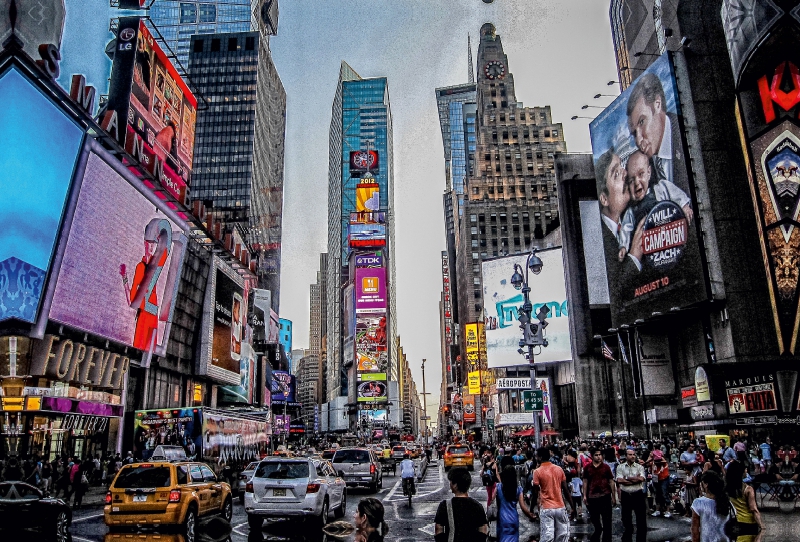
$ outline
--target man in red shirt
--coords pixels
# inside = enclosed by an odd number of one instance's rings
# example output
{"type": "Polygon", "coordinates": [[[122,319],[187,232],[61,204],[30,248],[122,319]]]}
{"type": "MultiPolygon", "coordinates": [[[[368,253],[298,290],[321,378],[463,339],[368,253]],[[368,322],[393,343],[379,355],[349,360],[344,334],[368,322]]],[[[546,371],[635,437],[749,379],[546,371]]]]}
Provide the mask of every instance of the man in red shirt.
{"type": "Polygon", "coordinates": [[[602,536],[603,542],[612,542],[612,507],[616,505],[616,489],[611,469],[603,460],[603,454],[601,450],[595,447],[591,451],[592,462],[583,469],[583,501],[589,512],[591,521],[594,527],[594,532],[591,538],[591,542],[598,542],[602,536]]]}
{"type": "Polygon", "coordinates": [[[534,490],[533,500],[535,501],[537,493],[540,498],[540,542],[566,542],[569,538],[569,521],[563,497],[565,494],[571,506],[572,498],[566,480],[566,476],[563,469],[554,465],[550,461],[551,453],[549,448],[543,447],[537,450],[537,455],[540,461],[540,467],[534,470],[532,482],[534,490]]]}

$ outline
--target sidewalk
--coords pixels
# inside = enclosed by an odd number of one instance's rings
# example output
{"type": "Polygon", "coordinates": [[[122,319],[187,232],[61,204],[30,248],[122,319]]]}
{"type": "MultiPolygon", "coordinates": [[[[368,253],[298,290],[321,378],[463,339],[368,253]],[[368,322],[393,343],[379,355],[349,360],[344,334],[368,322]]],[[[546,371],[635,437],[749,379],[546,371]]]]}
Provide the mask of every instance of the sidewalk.
{"type": "MultiPolygon", "coordinates": [[[[105,496],[107,492],[105,486],[90,486],[86,493],[84,495],[82,502],[82,508],[92,508],[104,506],[105,496]]],[[[74,500],[74,496],[71,496],[68,503],[71,507],[74,500]]],[[[57,497],[66,501],[62,493],[57,497]]]]}

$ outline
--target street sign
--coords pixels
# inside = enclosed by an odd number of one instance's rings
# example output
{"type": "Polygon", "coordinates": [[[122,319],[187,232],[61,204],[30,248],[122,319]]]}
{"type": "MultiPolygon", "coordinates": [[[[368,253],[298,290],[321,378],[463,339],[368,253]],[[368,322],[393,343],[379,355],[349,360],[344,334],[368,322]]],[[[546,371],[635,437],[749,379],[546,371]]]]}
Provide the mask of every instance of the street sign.
{"type": "Polygon", "coordinates": [[[493,431],[494,429],[494,419],[490,419],[487,419],[487,427],[489,431],[493,431]]]}
{"type": "Polygon", "coordinates": [[[544,411],[544,402],[543,391],[539,390],[524,390],[522,393],[524,410],[525,412],[544,411]]]}

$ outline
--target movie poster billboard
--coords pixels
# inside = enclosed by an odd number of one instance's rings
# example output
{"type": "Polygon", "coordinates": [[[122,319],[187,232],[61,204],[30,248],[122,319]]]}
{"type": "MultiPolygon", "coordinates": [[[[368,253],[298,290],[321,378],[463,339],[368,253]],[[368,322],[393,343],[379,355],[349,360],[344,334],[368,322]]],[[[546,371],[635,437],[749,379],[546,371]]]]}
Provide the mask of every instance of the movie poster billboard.
{"type": "MultiPolygon", "coordinates": [[[[527,365],[528,361],[518,353],[522,332],[519,327],[518,309],[524,302],[523,293],[513,287],[510,280],[516,264],[525,270],[527,255],[523,254],[482,261],[482,272],[484,292],[484,321],[486,353],[489,368],[527,365]]],[[[561,247],[536,252],[544,264],[540,274],[529,276],[531,291],[529,295],[534,317],[544,304],[550,309],[544,334],[549,346],[535,350],[535,363],[548,363],[572,360],[572,352],[569,325],[569,315],[561,247]]]]}
{"type": "Polygon", "coordinates": [[[220,386],[220,394],[219,401],[222,403],[235,403],[250,404],[254,403],[255,378],[256,364],[256,354],[251,345],[247,342],[241,343],[241,356],[239,361],[240,369],[240,381],[239,385],[220,386]]]}
{"type": "Polygon", "coordinates": [[[377,372],[384,373],[388,371],[387,328],[387,322],[385,314],[365,314],[356,316],[355,343],[355,350],[358,372],[377,372]]]}
{"type": "Polygon", "coordinates": [[[386,268],[356,268],[354,281],[355,289],[355,314],[368,313],[385,312],[387,307],[386,268]]]}
{"type": "Polygon", "coordinates": [[[101,125],[153,173],[158,167],[162,183],[180,202],[184,201],[192,167],[197,101],[145,24],[144,19],[137,17],[120,17],[109,89],[108,108],[101,125]]]}
{"type": "Polygon", "coordinates": [[[379,155],[377,151],[371,150],[360,150],[358,151],[351,151],[349,160],[350,174],[353,178],[359,177],[363,174],[369,172],[376,172],[379,168],[379,155]]]}
{"type": "Polygon", "coordinates": [[[483,323],[468,323],[464,325],[465,333],[465,349],[467,361],[469,362],[471,368],[477,367],[482,360],[480,355],[481,349],[480,345],[485,334],[485,328],[483,323]]]}
{"type": "Polygon", "coordinates": [[[387,377],[386,373],[358,373],[357,402],[384,402],[388,400],[388,392],[387,377]]]}
{"type": "Polygon", "coordinates": [[[688,157],[684,146],[680,122],[680,109],[673,67],[669,53],[665,53],[645,70],[643,74],[590,124],[590,129],[601,218],[612,317],[615,326],[650,317],[655,312],[666,312],[675,307],[684,307],[707,298],[707,288],[696,227],[697,223],[689,178],[688,157]]]}
{"type": "Polygon", "coordinates": [[[214,278],[213,288],[214,296],[212,310],[213,316],[211,350],[209,373],[216,372],[224,375],[227,381],[230,374],[234,375],[233,384],[239,384],[241,380],[240,375],[242,370],[242,348],[245,341],[245,337],[247,306],[247,295],[244,282],[238,274],[221,261],[217,262],[211,274],[214,278]]]}
{"type": "Polygon", "coordinates": [[[272,371],[272,381],[271,398],[273,403],[295,402],[295,393],[296,383],[295,376],[285,371],[272,371]]]}
{"type": "Polygon", "coordinates": [[[97,335],[134,348],[161,356],[165,355],[168,341],[186,243],[184,232],[187,227],[168,207],[116,160],[93,142],[86,149],[87,156],[83,175],[78,181],[79,191],[49,312],[51,320],[97,335]]]}
{"type": "Polygon", "coordinates": [[[0,230],[0,294],[0,321],[13,318],[32,324],[36,321],[45,281],[50,265],[70,185],[83,138],[83,130],[54,105],[16,69],[8,69],[0,77],[0,150],[0,169],[3,173],[0,213],[3,226],[0,230]]]}
{"type": "Polygon", "coordinates": [[[160,445],[182,446],[188,458],[193,459],[197,458],[198,452],[202,452],[203,418],[202,409],[196,408],[182,408],[178,409],[146,410],[136,411],[134,417],[133,450],[135,458],[140,458],[144,461],[149,460],[156,447],[160,445]]]}

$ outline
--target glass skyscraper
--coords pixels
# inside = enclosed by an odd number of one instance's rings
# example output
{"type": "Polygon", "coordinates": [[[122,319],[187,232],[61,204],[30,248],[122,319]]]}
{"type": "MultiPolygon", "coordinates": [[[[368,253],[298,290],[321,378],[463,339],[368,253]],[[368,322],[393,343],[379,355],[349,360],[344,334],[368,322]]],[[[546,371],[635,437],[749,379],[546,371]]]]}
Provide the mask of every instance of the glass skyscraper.
{"type": "Polygon", "coordinates": [[[347,238],[350,214],[356,210],[355,192],[359,179],[350,177],[349,162],[350,151],[375,150],[379,156],[379,170],[372,172],[380,190],[380,209],[386,213],[387,241],[386,253],[388,258],[387,267],[389,294],[388,320],[389,334],[387,338],[389,354],[390,380],[397,380],[396,355],[396,319],[395,300],[393,158],[392,122],[387,78],[363,78],[343,61],[333,105],[329,141],[328,263],[327,297],[328,327],[328,361],[327,365],[328,399],[332,399],[344,392],[342,358],[342,285],[349,281],[348,262],[349,250],[347,238]]]}

